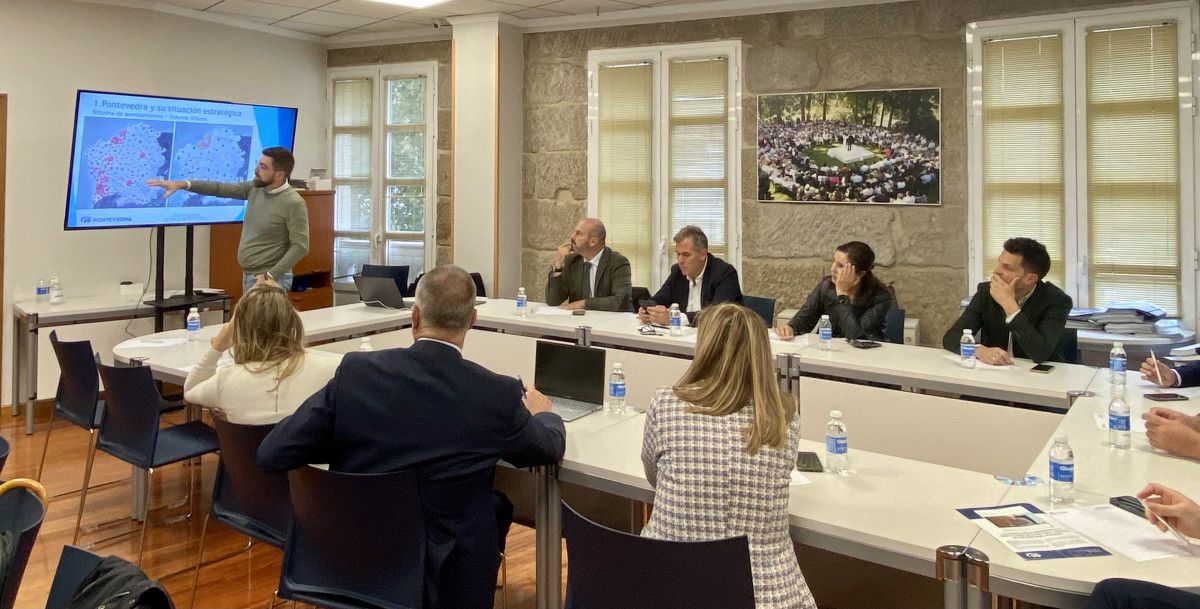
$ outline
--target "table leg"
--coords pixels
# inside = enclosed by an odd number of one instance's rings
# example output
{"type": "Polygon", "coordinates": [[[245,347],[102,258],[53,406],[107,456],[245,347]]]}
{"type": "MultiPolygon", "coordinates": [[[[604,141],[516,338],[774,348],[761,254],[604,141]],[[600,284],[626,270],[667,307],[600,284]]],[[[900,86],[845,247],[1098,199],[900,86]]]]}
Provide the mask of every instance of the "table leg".
{"type": "Polygon", "coordinates": [[[35,317],[28,326],[28,330],[25,334],[26,346],[26,363],[27,373],[25,389],[26,427],[26,434],[30,436],[33,432],[34,399],[36,399],[37,389],[38,329],[35,317]]]}
{"type": "Polygon", "coordinates": [[[19,403],[22,398],[21,390],[22,358],[22,351],[24,335],[20,316],[14,313],[12,320],[12,357],[11,361],[12,373],[11,414],[15,417],[19,412],[19,403]]]}
{"type": "Polygon", "coordinates": [[[538,609],[561,609],[561,566],[562,562],[561,549],[561,506],[560,490],[557,478],[557,465],[536,468],[535,505],[535,555],[536,599],[538,609]]]}

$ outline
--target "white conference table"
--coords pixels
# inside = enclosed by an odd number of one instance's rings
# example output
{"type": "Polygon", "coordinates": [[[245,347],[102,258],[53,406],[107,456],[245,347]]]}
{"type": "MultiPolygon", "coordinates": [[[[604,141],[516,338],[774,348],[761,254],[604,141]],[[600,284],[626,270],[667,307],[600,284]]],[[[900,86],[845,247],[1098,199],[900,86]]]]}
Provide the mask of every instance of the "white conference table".
{"type": "MultiPolygon", "coordinates": [[[[1075,459],[1075,506],[1105,504],[1112,496],[1137,494],[1148,482],[1157,482],[1180,491],[1194,499],[1200,499],[1200,463],[1168,455],[1149,446],[1139,423],[1135,421],[1130,450],[1115,449],[1107,444],[1107,430],[1103,427],[1111,394],[1107,374],[1101,371],[1090,388],[1097,395],[1080,398],[1058,427],[1057,432],[1068,435],[1075,459]]],[[[1200,593],[1200,556],[1136,562],[1120,555],[1064,560],[1024,561],[982,531],[971,545],[989,555],[992,590],[999,594],[1012,596],[1011,589],[1025,590],[1027,600],[1048,604],[1066,594],[1087,594],[1094,583],[1107,577],[1121,577],[1151,581],[1200,593]]],[[[1135,420],[1152,407],[1163,406],[1194,415],[1200,412],[1200,387],[1170,390],[1190,397],[1190,401],[1161,403],[1143,399],[1146,393],[1156,391],[1135,372],[1128,372],[1125,397],[1135,420]]],[[[1057,508],[1049,503],[1046,486],[1010,487],[1000,503],[1032,503],[1044,511],[1057,508]]],[[[1047,478],[1049,448],[1054,439],[1048,438],[1043,449],[1029,467],[1031,473],[1047,478]]]]}
{"type": "MultiPolygon", "coordinates": [[[[866,350],[851,347],[845,340],[835,339],[832,351],[821,351],[813,335],[803,335],[790,341],[771,339],[772,353],[799,355],[799,372],[870,382],[1047,407],[1065,413],[1073,399],[1071,392],[1085,390],[1098,370],[1089,366],[1055,363],[1053,370],[1045,374],[1031,372],[1033,361],[1019,359],[1010,367],[993,367],[980,364],[973,369],[962,368],[955,355],[942,349],[887,343],[878,348],[866,350]]],[[[580,326],[588,326],[591,343],[652,351],[690,357],[695,348],[696,328],[684,327],[682,336],[648,335],[639,333],[641,324],[633,313],[589,311],[582,316],[542,313],[557,308],[530,303],[531,314],[523,318],[516,316],[515,300],[494,299],[478,308],[477,326],[528,335],[576,338],[580,326]]]]}
{"type": "MultiPolygon", "coordinates": [[[[37,399],[39,335],[40,328],[154,317],[159,310],[142,302],[140,296],[111,295],[70,297],[59,303],[28,301],[14,302],[12,306],[12,361],[11,366],[12,398],[12,414],[16,417],[23,402],[25,407],[26,433],[33,434],[33,403],[37,399]]],[[[197,305],[203,310],[222,309],[228,317],[229,298],[222,298],[197,305]]]]}
{"type": "MultiPolygon", "coordinates": [[[[1092,558],[1046,561],[1031,565],[999,546],[954,509],[1016,501],[1020,493],[1045,494],[1045,487],[1027,489],[1005,486],[993,478],[995,464],[987,461],[972,468],[953,467],[960,459],[951,455],[949,463],[930,463],[935,453],[972,450],[982,453],[1008,451],[1019,435],[1032,435],[1033,451],[1015,451],[1032,473],[1043,474],[1048,432],[1060,427],[1071,430],[1079,472],[1105,472],[1104,484],[1127,495],[1141,487],[1140,473],[1091,464],[1081,443],[1090,433],[1098,443],[1103,434],[1091,420],[1091,412],[1106,405],[1106,375],[1087,367],[1063,366],[1060,375],[1035,375],[1019,368],[963,370],[940,350],[892,345],[860,353],[845,346],[827,354],[811,344],[771,342],[777,353],[799,353],[801,365],[814,360],[840,373],[829,376],[851,379],[858,366],[871,366],[903,380],[905,386],[919,385],[901,371],[905,360],[920,362],[913,375],[922,383],[941,377],[951,388],[968,389],[982,377],[987,387],[999,388],[1007,378],[1025,398],[1066,396],[1069,390],[1088,387],[1102,395],[1081,399],[1064,420],[1060,415],[806,377],[793,379],[800,395],[805,449],[820,452],[824,405],[831,394],[850,411],[879,396],[893,401],[852,423],[852,475],[809,474],[812,484],[793,487],[790,507],[793,538],[798,542],[931,577],[936,549],[946,544],[974,545],[992,557],[994,592],[1022,599],[1053,599],[1058,604],[1074,605],[1103,577],[1142,572],[1152,581],[1167,581],[1190,588],[1200,587],[1200,578],[1160,579],[1153,573],[1155,564],[1194,570],[1195,565],[1184,559],[1138,563],[1117,556],[1078,566],[1092,558]],[[997,424],[970,424],[973,416],[1005,411],[1025,413],[997,424]],[[927,433],[918,440],[896,441],[912,432],[896,425],[896,419],[913,425],[912,412],[929,418],[915,425],[927,433]],[[981,437],[956,446],[960,435],[935,426],[947,425],[981,437]],[[960,421],[948,418],[956,409],[971,413],[960,421]],[[930,439],[947,437],[949,449],[930,439]]],[[[645,407],[657,386],[668,385],[691,363],[686,359],[627,350],[631,348],[683,354],[694,344],[687,337],[647,336],[627,332],[631,314],[590,312],[584,316],[516,316],[511,301],[492,301],[480,306],[477,326],[501,332],[473,331],[467,337],[465,356],[503,374],[532,376],[536,337],[577,338],[581,320],[592,323],[592,340],[625,348],[608,348],[606,362],[622,361],[626,368],[630,407],[645,407]]],[[[653,498],[639,461],[643,415],[598,413],[568,424],[567,454],[557,476],[562,480],[642,501],[653,498]]],[[[308,335],[326,340],[408,325],[407,312],[367,311],[363,304],[303,313],[308,335]]],[[[113,350],[118,361],[144,356],[158,379],[181,382],[206,346],[208,340],[147,348],[146,341],[182,336],[182,330],[127,341],[113,350]]],[[[543,521],[552,525],[538,530],[539,563],[556,564],[558,545],[545,536],[557,529],[557,489],[538,486],[543,521]]],[[[377,334],[372,341],[376,349],[412,344],[410,329],[377,334]]],[[[554,577],[539,577],[539,606],[556,607],[559,583],[554,577]]],[[[345,340],[316,347],[343,353],[359,348],[359,340],[345,340]]],[[[1085,494],[1087,474],[1081,473],[1078,494],[1085,494]]],[[[216,333],[218,326],[204,328],[204,338],[216,333]]],[[[1171,458],[1147,453],[1150,462],[1171,458]]],[[[1131,403],[1139,409],[1131,383],[1131,403]]]]}

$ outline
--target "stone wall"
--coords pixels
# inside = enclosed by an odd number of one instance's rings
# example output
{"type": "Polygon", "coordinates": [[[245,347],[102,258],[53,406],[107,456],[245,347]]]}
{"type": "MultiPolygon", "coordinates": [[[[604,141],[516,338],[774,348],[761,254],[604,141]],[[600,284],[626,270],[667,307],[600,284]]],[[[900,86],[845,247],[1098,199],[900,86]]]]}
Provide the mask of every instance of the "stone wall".
{"type": "Polygon", "coordinates": [[[587,98],[586,65],[588,50],[672,43],[740,39],[743,45],[742,186],[742,280],[744,293],[778,298],[778,310],[797,306],[828,267],[835,245],[855,238],[876,249],[879,278],[895,284],[899,301],[911,317],[921,318],[921,343],[935,346],[957,315],[958,302],[967,292],[967,184],[964,26],[971,21],[1058,12],[1118,3],[1104,0],[918,0],[910,2],[661,24],[530,34],[525,36],[524,283],[531,294],[542,294],[552,251],[586,210],[586,106],[587,98]],[[939,86],[942,92],[942,206],[934,208],[916,208],[756,203],[756,94],[939,86]]]}
{"type": "Polygon", "coordinates": [[[452,132],[452,100],[451,41],[440,41],[328,50],[328,67],[339,67],[431,61],[438,61],[437,95],[438,99],[437,118],[438,149],[437,154],[437,227],[437,242],[436,265],[451,261],[452,229],[452,132]]]}

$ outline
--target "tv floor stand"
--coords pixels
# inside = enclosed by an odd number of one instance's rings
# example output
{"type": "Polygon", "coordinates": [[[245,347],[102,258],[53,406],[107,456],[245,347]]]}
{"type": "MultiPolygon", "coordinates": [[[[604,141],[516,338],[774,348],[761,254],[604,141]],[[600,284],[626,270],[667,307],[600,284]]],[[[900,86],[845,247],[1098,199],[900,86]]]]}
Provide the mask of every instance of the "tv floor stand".
{"type": "Polygon", "coordinates": [[[204,309],[221,309],[224,313],[224,320],[228,321],[230,314],[230,297],[225,294],[199,294],[194,291],[194,225],[186,225],[185,261],[185,285],[183,294],[167,297],[165,293],[164,281],[165,269],[165,226],[156,227],[155,286],[155,298],[143,303],[155,309],[155,332],[162,332],[164,328],[164,318],[167,312],[181,310],[186,311],[193,307],[204,309]]]}

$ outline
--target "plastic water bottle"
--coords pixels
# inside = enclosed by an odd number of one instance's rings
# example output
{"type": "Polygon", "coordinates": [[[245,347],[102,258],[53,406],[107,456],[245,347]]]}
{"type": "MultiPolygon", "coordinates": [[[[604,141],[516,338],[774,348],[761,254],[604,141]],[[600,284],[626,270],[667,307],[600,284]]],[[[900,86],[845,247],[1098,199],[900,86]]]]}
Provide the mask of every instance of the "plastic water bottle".
{"type": "Polygon", "coordinates": [[[526,292],[524,287],[519,287],[516,302],[516,312],[519,317],[524,317],[528,316],[528,302],[526,292]]]}
{"type": "Polygon", "coordinates": [[[187,341],[198,341],[201,327],[201,323],[200,314],[197,307],[191,307],[187,316],[185,328],[187,333],[187,341]]]}
{"type": "Polygon", "coordinates": [[[62,285],[57,276],[52,276],[50,281],[49,292],[49,300],[50,304],[61,304],[64,300],[64,294],[62,285]]]}
{"type": "Polygon", "coordinates": [[[36,302],[41,303],[45,303],[49,301],[50,291],[49,283],[43,278],[39,278],[35,292],[36,298],[36,302]]]}
{"type": "Polygon", "coordinates": [[[1050,493],[1050,499],[1052,503],[1072,503],[1074,499],[1074,461],[1073,452],[1069,445],[1067,435],[1056,435],[1049,453],[1050,493]]]}
{"type": "Polygon", "coordinates": [[[826,443],[826,466],[827,471],[844,475],[849,472],[847,428],[842,418],[841,410],[831,410],[830,415],[830,420],[827,424],[826,443]]]}
{"type": "Polygon", "coordinates": [[[1120,449],[1129,449],[1131,445],[1130,422],[1130,409],[1122,396],[1114,395],[1109,405],[1108,412],[1108,435],[1109,443],[1112,447],[1120,449]]]}
{"type": "Polygon", "coordinates": [[[677,303],[673,303],[669,310],[669,336],[682,336],[682,314],[677,303]]]}
{"type": "Polygon", "coordinates": [[[1110,351],[1109,364],[1110,379],[1112,386],[1112,395],[1115,397],[1124,397],[1126,380],[1127,359],[1125,351],[1121,342],[1114,342],[1112,350],[1110,351]]]}
{"type": "Polygon", "coordinates": [[[370,336],[363,336],[360,341],[359,351],[369,352],[374,350],[372,342],[370,336]]]}
{"type": "Polygon", "coordinates": [[[976,349],[976,343],[973,336],[973,331],[970,329],[964,329],[960,342],[960,362],[962,367],[972,369],[976,367],[976,359],[975,355],[976,349]]]}
{"type": "Polygon", "coordinates": [[[621,363],[613,363],[609,381],[609,409],[612,414],[625,414],[626,390],[626,377],[621,363]]]}
{"type": "Polygon", "coordinates": [[[822,315],[817,325],[820,351],[831,351],[832,347],[832,325],[828,315],[822,315]]]}

